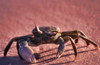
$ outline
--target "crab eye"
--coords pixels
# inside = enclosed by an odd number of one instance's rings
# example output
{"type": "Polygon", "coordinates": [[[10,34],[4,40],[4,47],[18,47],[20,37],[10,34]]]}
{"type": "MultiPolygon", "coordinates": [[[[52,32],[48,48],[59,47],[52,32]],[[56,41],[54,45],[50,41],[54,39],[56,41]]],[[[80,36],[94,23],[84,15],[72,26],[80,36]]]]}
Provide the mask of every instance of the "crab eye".
{"type": "Polygon", "coordinates": [[[56,32],[52,32],[53,35],[54,33],[54,35],[58,33],[56,32]]]}
{"type": "Polygon", "coordinates": [[[59,32],[57,31],[52,31],[52,33],[57,34],[59,32]]]}
{"type": "Polygon", "coordinates": [[[58,33],[54,31],[55,32],[50,32],[47,34],[52,35],[56,35],[58,33]]]}

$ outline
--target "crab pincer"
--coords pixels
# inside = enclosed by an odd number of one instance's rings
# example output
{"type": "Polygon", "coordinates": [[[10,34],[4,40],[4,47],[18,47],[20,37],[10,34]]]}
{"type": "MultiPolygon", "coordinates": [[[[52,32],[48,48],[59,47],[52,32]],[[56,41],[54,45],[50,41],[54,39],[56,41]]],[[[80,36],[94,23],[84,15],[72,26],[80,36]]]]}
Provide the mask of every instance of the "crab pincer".
{"type": "MultiPolygon", "coordinates": [[[[64,39],[61,37],[60,36],[58,40],[60,40],[59,43],[60,44],[58,48],[57,55],[55,55],[59,58],[60,58],[65,50],[66,46],[64,45],[65,43],[64,39]]],[[[66,39],[67,41],[70,40],[72,44],[73,50],[74,48],[75,55],[74,62],[76,60],[77,56],[77,51],[74,40],[70,37],[68,36],[66,36],[66,39]]]]}
{"type": "Polygon", "coordinates": [[[32,63],[35,62],[36,62],[36,61],[33,50],[29,47],[27,41],[24,41],[20,43],[19,53],[22,57],[22,58],[28,62],[32,63]]]}
{"type": "Polygon", "coordinates": [[[59,43],[60,44],[58,48],[58,50],[56,55],[59,59],[65,50],[65,47],[67,47],[63,44],[65,43],[63,39],[60,37],[59,40],[60,40],[59,43]]]}

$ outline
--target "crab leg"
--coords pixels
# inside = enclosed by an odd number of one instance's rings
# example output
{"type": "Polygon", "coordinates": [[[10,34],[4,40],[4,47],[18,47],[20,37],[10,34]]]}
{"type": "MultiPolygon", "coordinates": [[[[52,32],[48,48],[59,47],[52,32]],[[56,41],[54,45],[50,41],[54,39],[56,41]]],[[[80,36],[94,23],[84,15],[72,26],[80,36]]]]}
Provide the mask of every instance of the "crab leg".
{"type": "Polygon", "coordinates": [[[14,41],[17,41],[21,39],[26,39],[31,36],[33,36],[33,34],[29,34],[29,35],[19,37],[15,37],[12,39],[10,41],[6,47],[4,51],[4,56],[6,56],[9,49],[14,41]]]}
{"type": "Polygon", "coordinates": [[[98,50],[99,48],[99,47],[96,43],[89,39],[81,35],[78,36],[85,40],[93,44],[93,45],[97,47],[98,50]]]}
{"type": "MultiPolygon", "coordinates": [[[[77,43],[79,38],[78,35],[79,34],[85,37],[87,36],[83,33],[83,32],[79,30],[74,30],[76,31],[69,31],[61,32],[61,35],[62,37],[67,36],[71,36],[74,40],[75,38],[75,43],[77,43]]],[[[87,44],[88,47],[89,43],[87,40],[85,40],[87,44]]]]}
{"type": "Polygon", "coordinates": [[[21,38],[13,38],[13,40],[12,38],[6,47],[4,51],[4,56],[6,56],[8,51],[9,50],[11,46],[14,41],[19,41],[17,40],[21,38]]]}
{"type": "Polygon", "coordinates": [[[77,56],[77,50],[74,40],[69,36],[65,36],[69,39],[70,39],[74,52],[75,52],[75,56],[74,61],[76,60],[77,56]]]}
{"type": "Polygon", "coordinates": [[[73,39],[69,36],[68,37],[70,40],[72,44],[72,46],[74,50],[75,54],[75,57],[74,62],[76,59],[77,55],[77,51],[75,43],[73,39]]]}
{"type": "Polygon", "coordinates": [[[13,38],[11,41],[10,39],[10,41],[6,47],[4,51],[4,56],[6,56],[8,51],[14,40],[13,38]]]}
{"type": "MultiPolygon", "coordinates": [[[[82,35],[82,36],[86,37],[86,36],[82,31],[78,30],[76,31],[82,35]]],[[[89,46],[89,42],[86,40],[85,40],[87,44],[87,46],[89,46]]],[[[77,41],[76,39],[75,42],[77,41]]],[[[79,37],[78,36],[78,38],[79,38],[79,37]]]]}

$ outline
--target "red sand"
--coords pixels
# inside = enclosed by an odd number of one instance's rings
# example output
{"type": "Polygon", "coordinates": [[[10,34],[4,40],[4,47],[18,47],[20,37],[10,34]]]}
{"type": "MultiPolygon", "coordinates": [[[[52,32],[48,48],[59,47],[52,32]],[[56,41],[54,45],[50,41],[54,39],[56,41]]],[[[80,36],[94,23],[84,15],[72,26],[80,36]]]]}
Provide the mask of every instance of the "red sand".
{"type": "MultiPolygon", "coordinates": [[[[65,31],[78,30],[76,29],[83,31],[86,35],[100,46],[100,7],[100,0],[61,0],[8,0],[0,0],[0,65],[33,65],[31,64],[30,64],[25,61],[20,60],[20,59],[17,53],[16,47],[16,43],[13,43],[13,44],[6,57],[3,56],[4,51],[3,51],[6,46],[10,40],[14,37],[24,35],[30,34],[32,30],[34,27],[34,23],[35,21],[38,26],[59,26],[61,30],[61,31],[65,31]]],[[[91,43],[89,47],[86,47],[86,44],[81,38],[78,43],[79,44],[76,44],[78,51],[78,56],[75,62],[73,61],[74,59],[74,53],[70,42],[66,43],[66,49],[64,53],[61,58],[56,58],[56,54],[58,46],[59,45],[51,44],[41,45],[36,47],[32,47],[32,48],[34,51],[37,58],[37,63],[34,63],[34,65],[49,65],[47,64],[56,65],[95,65],[100,65],[100,50],[96,50],[96,46],[95,48],[91,43]]]]}

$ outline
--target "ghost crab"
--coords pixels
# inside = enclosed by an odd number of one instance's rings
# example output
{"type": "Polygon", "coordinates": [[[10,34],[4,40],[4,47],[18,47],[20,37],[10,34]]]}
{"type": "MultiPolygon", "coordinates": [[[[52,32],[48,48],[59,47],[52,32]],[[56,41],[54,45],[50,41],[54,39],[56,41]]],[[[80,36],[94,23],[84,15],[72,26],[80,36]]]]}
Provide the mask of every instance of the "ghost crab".
{"type": "Polygon", "coordinates": [[[77,49],[75,44],[76,42],[77,43],[79,38],[81,38],[85,40],[87,44],[87,47],[90,43],[97,47],[98,50],[99,48],[99,47],[96,43],[91,40],[87,38],[85,34],[79,30],[71,31],[60,32],[60,31],[59,27],[52,26],[44,27],[40,27],[36,26],[36,25],[35,23],[35,27],[32,32],[33,34],[26,35],[24,36],[16,37],[12,38],[8,45],[6,47],[4,51],[4,56],[6,56],[9,49],[13,42],[14,41],[18,42],[17,43],[16,47],[17,45],[17,48],[18,54],[20,58],[21,59],[26,60],[26,61],[31,63],[36,62],[35,55],[34,57],[34,52],[32,50],[29,46],[37,46],[41,44],[53,43],[58,44],[59,44],[58,50],[56,55],[57,57],[61,57],[65,49],[65,45],[64,44],[70,40],[75,54],[75,56],[74,60],[76,59],[77,55],[77,49]],[[75,39],[75,42],[74,41],[75,39]]]}

